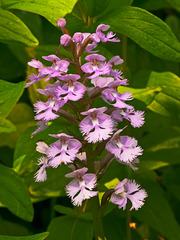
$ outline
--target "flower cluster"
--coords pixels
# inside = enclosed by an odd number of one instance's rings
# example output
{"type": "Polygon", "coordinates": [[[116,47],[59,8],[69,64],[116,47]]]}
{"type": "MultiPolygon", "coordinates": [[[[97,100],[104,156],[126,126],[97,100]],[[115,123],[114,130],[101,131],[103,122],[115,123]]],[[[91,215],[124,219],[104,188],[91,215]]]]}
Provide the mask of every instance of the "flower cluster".
{"type": "MultiPolygon", "coordinates": [[[[118,123],[124,119],[128,120],[133,127],[141,127],[144,123],[144,111],[136,111],[130,102],[133,98],[130,92],[119,93],[118,88],[123,85],[127,85],[128,81],[123,77],[123,73],[116,67],[124,62],[119,56],[115,56],[108,60],[103,55],[97,54],[98,50],[95,50],[100,42],[120,42],[113,32],[104,33],[111,27],[108,25],[100,24],[97,28],[94,34],[77,32],[72,37],[66,27],[66,19],[58,19],[57,26],[61,28],[63,34],[60,38],[60,44],[55,54],[41,57],[46,61],[50,62],[51,66],[45,66],[38,60],[34,59],[28,63],[30,66],[37,69],[37,73],[27,77],[30,81],[26,84],[26,88],[39,81],[44,81],[53,80],[54,84],[49,84],[43,89],[36,89],[39,93],[47,96],[47,102],[38,101],[34,104],[36,116],[35,117],[39,126],[33,135],[43,130],[48,127],[48,122],[61,117],[66,119],[79,128],[83,138],[78,138],[70,132],[69,133],[49,134],[52,138],[57,138],[57,141],[49,145],[42,141],[38,141],[36,150],[44,155],[37,161],[40,167],[35,176],[35,181],[40,182],[47,180],[46,168],[56,168],[62,164],[71,164],[70,167],[73,171],[65,175],[65,177],[74,179],[66,186],[67,195],[71,198],[73,204],[78,206],[82,205],[83,200],[88,199],[97,195],[97,179],[102,171],[107,168],[110,160],[114,159],[118,162],[130,166],[134,171],[138,168],[134,165],[139,162],[138,156],[142,155],[143,149],[139,146],[135,138],[122,134],[125,128],[117,129],[118,123]],[[86,153],[88,145],[103,142],[105,147],[101,152],[106,151],[106,157],[100,160],[99,168],[96,167],[97,161],[94,162],[93,172],[90,172],[88,161],[95,161],[86,153]],[[61,58],[57,56],[58,52],[61,47],[63,47],[72,54],[72,58],[65,57],[61,58]],[[105,106],[97,107],[96,102],[97,98],[102,98],[105,106]],[[65,104],[71,108],[71,112],[67,112],[64,108],[65,104]],[[68,69],[71,65],[74,72],[69,73],[68,69]]],[[[147,195],[146,191],[133,181],[126,179],[119,182],[112,192],[111,197],[112,203],[116,204],[125,210],[128,198],[132,203],[132,208],[136,210],[142,206],[147,195]]]]}

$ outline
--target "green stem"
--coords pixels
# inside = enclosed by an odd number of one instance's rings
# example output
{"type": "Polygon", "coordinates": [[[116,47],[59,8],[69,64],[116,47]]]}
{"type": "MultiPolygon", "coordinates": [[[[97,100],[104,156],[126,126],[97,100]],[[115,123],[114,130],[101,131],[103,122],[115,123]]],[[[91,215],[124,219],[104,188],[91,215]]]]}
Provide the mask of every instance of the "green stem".
{"type": "MultiPolygon", "coordinates": [[[[100,239],[104,240],[105,239],[104,235],[103,228],[102,218],[100,214],[100,207],[99,200],[98,196],[96,196],[90,199],[92,215],[93,219],[93,223],[94,231],[95,240],[100,240],[100,239]]],[[[87,163],[88,168],[89,172],[94,173],[95,173],[94,160],[94,154],[92,146],[92,144],[88,143],[86,147],[87,163]]]]}
{"type": "Polygon", "coordinates": [[[129,209],[130,209],[130,204],[129,201],[127,205],[126,216],[126,240],[131,240],[132,238],[131,230],[130,226],[131,218],[131,213],[129,209]]]}

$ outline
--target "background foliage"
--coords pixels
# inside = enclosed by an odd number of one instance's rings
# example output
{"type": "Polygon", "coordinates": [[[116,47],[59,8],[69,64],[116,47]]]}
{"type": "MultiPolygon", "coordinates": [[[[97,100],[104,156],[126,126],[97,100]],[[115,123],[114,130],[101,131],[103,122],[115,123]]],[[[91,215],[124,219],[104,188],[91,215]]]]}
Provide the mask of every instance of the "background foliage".
{"type": "Polygon", "coordinates": [[[56,133],[65,126],[71,127],[67,122],[56,120],[48,129],[31,138],[31,133],[36,129],[33,114],[33,103],[42,97],[35,91],[35,88],[43,87],[42,83],[32,85],[28,90],[24,89],[25,85],[26,75],[32,73],[32,69],[26,65],[33,57],[41,60],[41,56],[54,53],[59,43],[60,31],[56,26],[57,19],[64,16],[67,21],[67,28],[73,33],[77,31],[86,32],[94,32],[98,24],[103,23],[108,24],[121,40],[121,44],[111,43],[101,45],[100,52],[108,58],[114,55],[120,55],[125,61],[122,70],[129,80],[129,87],[121,87],[119,91],[129,90],[133,93],[136,109],[146,110],[146,123],[141,129],[129,129],[129,134],[137,138],[140,144],[145,150],[138,171],[134,172],[123,166],[119,169],[117,161],[112,163],[99,186],[103,190],[115,186],[116,181],[115,177],[122,179],[128,176],[137,180],[147,191],[149,196],[143,208],[138,211],[124,212],[109,204],[104,219],[105,232],[108,240],[129,239],[131,234],[133,240],[146,239],[157,239],[180,240],[180,148],[180,80],[179,76],[180,70],[180,0],[174,0],[78,0],[43,0],[0,0],[0,50],[1,54],[0,65],[0,194],[0,239],[30,240],[55,239],[92,240],[93,231],[90,213],[87,209],[83,215],[81,208],[72,208],[70,201],[65,195],[64,188],[68,181],[63,175],[69,170],[66,166],[56,169],[48,169],[48,180],[43,183],[35,183],[33,175],[37,168],[36,163],[39,155],[35,150],[36,143],[40,138],[50,144],[49,132],[56,133]],[[136,229],[129,229],[129,222],[136,222],[136,229]]]}

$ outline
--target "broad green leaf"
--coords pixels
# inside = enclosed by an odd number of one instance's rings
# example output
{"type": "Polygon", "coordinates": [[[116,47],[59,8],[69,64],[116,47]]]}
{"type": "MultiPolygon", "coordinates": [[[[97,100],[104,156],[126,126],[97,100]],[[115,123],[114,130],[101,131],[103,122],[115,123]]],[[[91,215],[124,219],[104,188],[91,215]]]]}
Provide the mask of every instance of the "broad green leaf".
{"type": "Polygon", "coordinates": [[[166,0],[157,0],[159,1],[155,0],[134,0],[133,5],[140,8],[143,8],[150,11],[156,10],[164,8],[166,8],[170,7],[170,3],[169,5],[166,0]]]}
{"type": "Polygon", "coordinates": [[[0,165],[0,200],[12,213],[26,221],[32,221],[33,217],[33,207],[30,198],[30,196],[24,183],[15,172],[11,169],[2,165],[0,165]]]}
{"type": "Polygon", "coordinates": [[[79,219],[90,220],[92,220],[92,215],[91,213],[86,211],[87,212],[82,212],[82,209],[80,208],[72,208],[74,209],[60,205],[56,205],[54,208],[57,212],[75,217],[79,219]]]}
{"type": "Polygon", "coordinates": [[[1,117],[0,118],[0,133],[10,133],[16,131],[16,129],[15,125],[8,120],[1,117]]]}
{"type": "Polygon", "coordinates": [[[135,98],[144,102],[147,106],[147,108],[161,115],[166,117],[180,119],[180,78],[175,75],[175,74],[167,72],[162,73],[150,72],[149,75],[147,86],[146,88],[138,88],[138,89],[126,87],[119,87],[119,90],[122,94],[122,92],[127,91],[132,92],[134,97],[135,98]]]}
{"type": "MultiPolygon", "coordinates": [[[[0,50],[1,54],[0,63],[0,79],[9,80],[13,81],[17,78],[21,76],[24,76],[25,72],[24,66],[22,65],[18,59],[14,55],[10,50],[8,46],[6,44],[0,43],[0,50]]],[[[11,45],[13,49],[17,48],[21,48],[22,50],[22,46],[18,46],[14,47],[14,45],[11,45]]]]}
{"type": "Polygon", "coordinates": [[[35,125],[33,109],[29,105],[25,103],[20,102],[16,104],[8,116],[7,119],[12,122],[15,126],[16,127],[16,131],[8,134],[6,133],[4,133],[0,134],[0,146],[9,146],[10,148],[14,148],[16,144],[18,138],[21,133],[26,130],[26,128],[30,127],[35,125]]]}
{"type": "Polygon", "coordinates": [[[148,196],[146,199],[144,206],[136,212],[137,211],[132,211],[133,216],[134,216],[140,220],[140,221],[148,223],[151,227],[161,234],[161,235],[169,240],[179,240],[180,238],[180,228],[176,220],[170,205],[164,196],[164,193],[157,180],[157,176],[152,172],[147,173],[147,172],[143,175],[138,175],[137,178],[137,182],[142,182],[142,188],[145,188],[148,194],[148,196]]]}
{"type": "Polygon", "coordinates": [[[33,35],[25,24],[17,17],[12,13],[6,10],[0,8],[0,42],[2,42],[8,44],[16,44],[14,43],[22,44],[29,47],[34,47],[38,45],[38,41],[33,35]]]}
{"type": "MultiPolygon", "coordinates": [[[[61,167],[60,165],[57,169],[53,168],[48,168],[47,171],[47,180],[44,182],[35,182],[33,175],[29,175],[28,178],[29,191],[30,191],[33,201],[37,201],[41,200],[41,198],[53,197],[66,196],[65,189],[66,185],[69,183],[69,179],[65,177],[65,173],[66,175],[69,171],[69,169],[67,166],[63,165],[61,167]]],[[[37,164],[37,158],[34,158],[34,160],[33,164],[37,164]]],[[[27,172],[23,173],[26,174],[27,174],[27,172]]],[[[38,168],[35,169],[38,170],[38,168]]]]}
{"type": "Polygon", "coordinates": [[[46,239],[49,234],[48,232],[43,232],[45,233],[41,233],[29,236],[8,236],[2,235],[0,236],[0,240],[42,240],[46,239]]]}
{"type": "Polygon", "coordinates": [[[136,42],[140,46],[150,52],[154,55],[160,58],[167,60],[171,60],[176,62],[180,62],[180,44],[171,30],[168,25],[158,18],[145,10],[136,7],[126,6],[128,7],[123,7],[111,13],[103,19],[101,19],[101,22],[111,25],[112,29],[116,32],[122,33],[130,38],[136,42]]]}
{"type": "Polygon", "coordinates": [[[16,103],[19,99],[23,92],[25,84],[25,82],[15,83],[17,84],[7,82],[2,80],[0,80],[0,116],[2,117],[6,117],[12,109],[16,103]]]}
{"type": "Polygon", "coordinates": [[[180,41],[180,20],[177,16],[173,15],[168,15],[165,21],[169,26],[172,30],[179,41],[180,41]]]}
{"type": "Polygon", "coordinates": [[[57,20],[61,17],[63,17],[67,14],[71,12],[73,8],[77,1],[78,0],[71,0],[67,1],[61,0],[53,0],[55,1],[50,0],[46,0],[42,1],[38,0],[11,0],[5,1],[7,0],[2,0],[2,7],[8,9],[18,9],[35,13],[40,15],[46,18],[53,24],[56,26],[56,24],[57,20]]]}
{"type": "Polygon", "coordinates": [[[68,216],[61,216],[63,217],[58,217],[53,219],[50,224],[48,228],[48,230],[50,233],[50,234],[47,239],[48,240],[57,240],[61,239],[66,240],[92,240],[93,234],[93,227],[91,222],[89,221],[82,220],[68,216]]]}
{"type": "Polygon", "coordinates": [[[180,164],[180,150],[179,152],[180,144],[180,128],[170,127],[169,128],[165,127],[167,128],[156,129],[145,136],[143,137],[139,143],[143,148],[144,152],[139,165],[139,171],[150,170],[159,168],[164,166],[176,164],[180,164]]]}
{"type": "Polygon", "coordinates": [[[180,11],[180,1],[178,0],[166,0],[172,7],[179,11],[180,11]]]}

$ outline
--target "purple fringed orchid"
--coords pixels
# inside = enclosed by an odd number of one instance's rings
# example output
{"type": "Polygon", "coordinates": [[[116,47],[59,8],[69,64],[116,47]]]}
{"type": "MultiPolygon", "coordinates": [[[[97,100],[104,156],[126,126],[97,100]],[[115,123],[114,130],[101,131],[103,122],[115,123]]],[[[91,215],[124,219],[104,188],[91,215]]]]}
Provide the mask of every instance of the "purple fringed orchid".
{"type": "Polygon", "coordinates": [[[81,83],[76,80],[80,79],[80,76],[76,74],[67,74],[67,75],[59,77],[59,79],[68,82],[62,86],[58,86],[56,90],[56,94],[59,100],[64,101],[65,104],[68,100],[74,101],[77,101],[83,97],[85,90],[86,92],[86,87],[81,83]]]}
{"type": "Polygon", "coordinates": [[[144,123],[144,111],[135,111],[131,109],[127,109],[125,112],[123,109],[117,109],[113,111],[112,114],[113,119],[115,119],[117,121],[122,122],[123,120],[123,118],[128,120],[134,128],[137,127],[141,127],[144,123]]]}
{"type": "Polygon", "coordinates": [[[51,165],[49,163],[49,159],[47,157],[43,156],[40,158],[39,159],[37,165],[40,165],[38,166],[42,165],[41,166],[39,170],[35,173],[34,177],[36,182],[42,182],[46,180],[47,178],[46,168],[50,167],[51,165]]]}
{"type": "Polygon", "coordinates": [[[59,140],[52,144],[50,146],[48,150],[47,155],[51,161],[51,166],[55,168],[56,168],[62,163],[66,164],[69,163],[73,163],[71,162],[75,159],[76,155],[81,147],[82,145],[79,141],[68,135],[64,133],[60,133],[62,134],[52,135],[54,134],[48,134],[51,136],[59,139],[59,140]]]}
{"type": "Polygon", "coordinates": [[[100,76],[100,75],[109,74],[109,64],[108,66],[105,62],[106,58],[104,56],[97,54],[92,54],[85,57],[85,58],[88,62],[81,66],[81,68],[83,71],[83,72],[91,74],[91,73],[95,73],[93,75],[89,77],[91,79],[100,76]]]}
{"type": "Polygon", "coordinates": [[[123,129],[119,129],[113,136],[110,141],[106,144],[106,149],[117,157],[117,161],[119,160],[126,163],[131,163],[137,156],[142,155],[143,149],[139,146],[137,146],[137,140],[128,136],[119,136],[119,133],[122,132],[123,129]]]}
{"type": "Polygon", "coordinates": [[[53,55],[45,56],[42,57],[42,58],[48,61],[52,62],[52,66],[48,67],[46,67],[45,66],[44,71],[48,76],[45,81],[47,81],[51,78],[60,76],[62,73],[66,73],[68,69],[68,67],[70,63],[68,61],[62,60],[55,55],[51,54],[53,55]]]}
{"type": "Polygon", "coordinates": [[[112,32],[108,32],[106,36],[103,32],[108,30],[110,27],[109,25],[101,24],[97,27],[96,32],[96,36],[93,37],[94,41],[98,42],[102,41],[103,42],[111,41],[112,42],[119,42],[121,41],[117,38],[114,38],[115,35],[117,35],[112,32]]]}
{"type": "Polygon", "coordinates": [[[134,209],[137,210],[143,206],[144,204],[144,199],[148,196],[145,190],[144,189],[140,189],[140,185],[133,181],[126,179],[123,180],[116,185],[114,193],[111,196],[111,202],[119,206],[117,207],[119,208],[123,208],[124,211],[126,209],[127,199],[131,200],[132,206],[130,209],[130,210],[134,209]]]}
{"type": "Polygon", "coordinates": [[[104,113],[107,109],[106,107],[101,107],[103,108],[93,108],[85,112],[80,113],[83,115],[87,115],[80,123],[80,130],[83,135],[86,135],[85,138],[89,143],[93,142],[93,143],[104,140],[108,139],[113,132],[114,131],[115,123],[111,118],[110,116],[104,113]]]}
{"type": "Polygon", "coordinates": [[[68,178],[74,178],[66,187],[66,191],[68,196],[71,197],[71,202],[72,200],[73,205],[77,206],[81,206],[83,200],[88,199],[97,195],[98,193],[98,191],[92,191],[96,186],[97,179],[95,174],[89,173],[85,174],[88,170],[89,169],[85,167],[74,171],[71,173],[64,175],[68,178]]]}
{"type": "Polygon", "coordinates": [[[133,109],[133,106],[126,104],[125,101],[128,101],[133,99],[132,94],[133,93],[125,92],[122,94],[118,93],[117,88],[117,87],[121,85],[121,80],[117,80],[108,84],[108,88],[104,90],[103,89],[102,96],[104,100],[104,101],[113,106],[117,108],[122,108],[133,109]]]}

